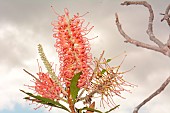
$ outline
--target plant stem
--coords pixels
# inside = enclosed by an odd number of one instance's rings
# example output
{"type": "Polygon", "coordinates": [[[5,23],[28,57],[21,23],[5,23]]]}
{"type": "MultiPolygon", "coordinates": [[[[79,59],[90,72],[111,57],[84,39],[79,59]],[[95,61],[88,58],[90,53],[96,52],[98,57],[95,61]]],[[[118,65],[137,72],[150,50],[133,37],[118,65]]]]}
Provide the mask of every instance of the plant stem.
{"type": "Polygon", "coordinates": [[[70,94],[70,89],[68,87],[68,101],[69,107],[71,111],[71,113],[76,113],[74,108],[74,104],[72,100],[72,98],[70,94]]]}

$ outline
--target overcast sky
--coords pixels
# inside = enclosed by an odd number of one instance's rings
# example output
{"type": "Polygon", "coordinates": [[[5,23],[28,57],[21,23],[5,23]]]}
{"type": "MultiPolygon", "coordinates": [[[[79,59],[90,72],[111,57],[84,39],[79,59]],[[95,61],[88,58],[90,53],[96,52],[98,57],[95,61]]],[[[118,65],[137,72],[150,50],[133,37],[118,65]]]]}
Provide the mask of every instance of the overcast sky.
{"type": "MultiPolygon", "coordinates": [[[[170,74],[170,62],[169,58],[160,53],[145,49],[139,48],[133,45],[125,43],[123,38],[119,33],[116,27],[114,14],[117,12],[123,27],[129,35],[136,39],[151,44],[155,44],[149,40],[146,32],[148,17],[148,10],[142,6],[121,6],[120,4],[123,0],[35,0],[0,0],[0,78],[0,113],[17,113],[22,112],[41,113],[39,112],[50,113],[46,110],[42,109],[35,111],[32,109],[36,106],[30,106],[29,103],[22,99],[25,95],[20,92],[19,89],[27,90],[27,87],[24,87],[24,84],[31,84],[31,77],[24,73],[22,69],[26,69],[31,72],[34,73],[38,72],[38,68],[36,59],[39,59],[37,50],[37,46],[39,43],[43,45],[45,51],[50,61],[58,63],[57,52],[56,54],[54,46],[55,41],[52,36],[52,29],[51,22],[57,19],[57,17],[52,10],[50,6],[52,5],[59,14],[64,14],[64,8],[68,8],[71,15],[78,12],[82,14],[87,12],[91,12],[85,16],[86,22],[90,22],[90,25],[95,26],[88,36],[88,38],[92,38],[98,36],[98,38],[90,41],[92,49],[93,56],[98,57],[103,50],[105,50],[105,57],[110,58],[126,51],[127,55],[126,59],[120,70],[120,71],[124,71],[136,66],[136,68],[124,75],[127,81],[128,81],[139,86],[131,89],[132,93],[124,93],[123,95],[127,99],[114,98],[116,103],[120,104],[120,108],[113,112],[120,113],[132,113],[133,109],[145,98],[158,88],[162,83],[170,74]]],[[[163,13],[170,2],[169,0],[147,0],[152,6],[155,12],[154,29],[155,35],[165,44],[170,33],[170,27],[164,22],[160,22],[162,16],[158,13],[163,13]]],[[[170,107],[170,85],[165,90],[165,91],[148,103],[141,109],[141,113],[169,113],[170,107]]],[[[112,64],[115,65],[121,62],[123,55],[118,58],[114,59],[112,64]]],[[[53,109],[51,113],[59,112],[58,109],[53,109]]]]}

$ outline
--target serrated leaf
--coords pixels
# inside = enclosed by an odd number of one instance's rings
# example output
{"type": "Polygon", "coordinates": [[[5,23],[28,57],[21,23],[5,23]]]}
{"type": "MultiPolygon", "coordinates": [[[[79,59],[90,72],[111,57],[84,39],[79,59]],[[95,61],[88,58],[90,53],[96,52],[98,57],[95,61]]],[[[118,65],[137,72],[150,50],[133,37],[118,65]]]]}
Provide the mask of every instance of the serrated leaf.
{"type": "Polygon", "coordinates": [[[22,90],[19,90],[22,92],[30,96],[31,97],[26,97],[23,99],[25,99],[39,103],[51,106],[63,109],[69,112],[70,112],[65,106],[56,101],[52,100],[48,98],[45,98],[40,96],[36,96],[31,93],[26,92],[22,90]],[[29,98],[32,97],[34,99],[29,98]]]}
{"type": "Polygon", "coordinates": [[[113,59],[107,59],[107,62],[109,62],[113,59]]]}
{"type": "Polygon", "coordinates": [[[80,73],[75,74],[71,81],[70,88],[70,93],[72,97],[74,104],[77,97],[78,93],[78,91],[81,89],[77,87],[78,81],[80,77],[80,76],[82,73],[83,72],[78,72],[80,73]]]}
{"type": "Polygon", "coordinates": [[[113,110],[114,110],[120,106],[121,105],[119,105],[115,106],[116,107],[109,109],[111,110],[109,110],[104,113],[108,113],[112,111],[113,110]]]}
{"type": "Polygon", "coordinates": [[[101,74],[104,74],[106,71],[106,69],[102,69],[101,74]]]}

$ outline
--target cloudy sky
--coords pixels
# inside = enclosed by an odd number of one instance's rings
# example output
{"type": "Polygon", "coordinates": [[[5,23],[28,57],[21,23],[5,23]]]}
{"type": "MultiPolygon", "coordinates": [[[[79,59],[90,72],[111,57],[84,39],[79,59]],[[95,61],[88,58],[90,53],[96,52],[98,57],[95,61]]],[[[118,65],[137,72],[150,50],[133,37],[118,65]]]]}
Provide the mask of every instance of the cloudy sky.
{"type": "MultiPolygon", "coordinates": [[[[25,95],[20,92],[19,89],[23,89],[27,90],[27,87],[24,87],[24,84],[31,84],[31,77],[24,73],[22,69],[26,69],[31,72],[34,73],[38,72],[38,68],[36,59],[40,59],[37,52],[37,46],[39,43],[43,45],[45,51],[50,61],[58,63],[57,52],[56,54],[54,46],[55,41],[52,36],[52,30],[51,21],[57,19],[57,17],[52,10],[50,6],[52,5],[59,14],[63,14],[64,8],[68,8],[71,15],[78,12],[82,14],[87,12],[91,12],[84,17],[90,24],[95,26],[88,36],[88,38],[92,38],[98,36],[98,38],[90,41],[92,49],[92,55],[98,57],[103,50],[105,50],[105,57],[108,58],[113,57],[125,51],[128,53],[125,61],[120,70],[120,71],[124,71],[136,66],[135,69],[125,74],[126,80],[139,86],[131,89],[132,93],[125,93],[123,94],[127,99],[115,98],[115,102],[121,105],[120,108],[113,112],[120,113],[132,113],[133,109],[145,98],[158,88],[162,83],[170,74],[170,62],[169,58],[160,53],[140,48],[133,45],[124,43],[124,40],[116,28],[114,14],[118,12],[123,27],[128,34],[134,38],[150,44],[155,44],[149,40],[146,34],[148,15],[148,11],[143,6],[120,6],[121,0],[35,0],[0,0],[0,79],[0,113],[18,113],[22,112],[29,113],[49,113],[49,110],[43,109],[33,110],[35,106],[29,105],[29,103],[22,99],[25,95]]],[[[162,41],[165,43],[168,38],[170,29],[165,22],[160,22],[162,16],[158,13],[163,13],[170,2],[167,0],[147,0],[153,7],[155,13],[154,28],[155,35],[162,41]]],[[[170,103],[170,85],[165,90],[165,91],[148,103],[141,109],[141,113],[161,113],[169,113],[170,103]]],[[[121,56],[113,60],[113,65],[120,63],[123,57],[121,56]]],[[[50,112],[52,113],[60,112],[58,109],[54,109],[50,112]]],[[[61,111],[61,113],[65,112],[61,111]]]]}

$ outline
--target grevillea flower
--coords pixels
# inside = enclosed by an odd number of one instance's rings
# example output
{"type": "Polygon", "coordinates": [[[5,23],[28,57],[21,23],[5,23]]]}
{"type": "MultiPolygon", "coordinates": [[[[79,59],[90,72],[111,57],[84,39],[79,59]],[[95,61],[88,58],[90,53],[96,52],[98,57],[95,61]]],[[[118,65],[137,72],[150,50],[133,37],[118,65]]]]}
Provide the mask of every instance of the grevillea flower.
{"type": "MultiPolygon", "coordinates": [[[[31,89],[35,91],[40,97],[47,98],[53,100],[54,102],[57,101],[61,100],[63,97],[67,95],[66,91],[61,86],[60,82],[55,74],[54,68],[53,70],[52,68],[52,64],[51,62],[50,64],[45,55],[42,47],[40,43],[38,46],[38,48],[39,54],[47,70],[47,71],[45,74],[42,70],[41,65],[40,67],[38,62],[39,72],[37,74],[38,77],[35,76],[24,69],[24,71],[30,75],[34,78],[34,81],[32,81],[36,84],[34,86],[26,85],[27,86],[31,89]]],[[[43,105],[44,104],[46,104],[51,107],[49,110],[53,109],[51,108],[53,107],[49,103],[44,100],[39,99],[41,98],[36,98],[36,96],[32,96],[32,94],[31,93],[27,93],[23,91],[21,92],[23,92],[36,99],[31,99],[29,98],[27,99],[32,101],[32,103],[36,102],[41,104],[39,105],[37,104],[38,107],[34,109],[37,109],[43,106],[46,107],[48,107],[43,105]]]]}
{"type": "Polygon", "coordinates": [[[66,85],[68,88],[70,85],[70,81],[76,73],[81,72],[83,72],[82,73],[78,82],[78,87],[85,87],[88,83],[89,76],[91,72],[90,63],[92,59],[90,52],[90,47],[88,39],[85,37],[90,31],[93,27],[87,28],[89,24],[89,22],[84,28],[83,23],[86,21],[80,17],[83,17],[78,14],[76,15],[72,18],[69,17],[69,13],[67,9],[65,9],[65,15],[58,15],[58,21],[51,22],[54,27],[53,31],[54,31],[53,37],[56,38],[56,42],[55,46],[57,50],[59,56],[60,66],[60,72],[59,76],[60,78],[66,85]]]}
{"type": "Polygon", "coordinates": [[[59,98],[59,96],[61,92],[61,90],[55,82],[53,82],[53,81],[50,77],[48,73],[39,72],[38,74],[37,72],[37,74],[39,78],[39,80],[36,80],[35,83],[35,91],[40,95],[43,97],[48,98],[54,100],[58,100],[59,98]]]}
{"type": "Polygon", "coordinates": [[[35,86],[32,86],[33,90],[37,91],[35,92],[37,93],[43,97],[48,98],[54,100],[59,100],[60,98],[61,90],[62,90],[58,81],[58,79],[55,75],[55,73],[52,68],[52,66],[48,61],[44,53],[42,46],[39,43],[38,48],[39,54],[47,70],[47,72],[46,73],[42,72],[42,70],[41,65],[40,67],[38,62],[39,72],[37,73],[38,77],[37,79],[34,75],[33,75],[27,72],[28,71],[25,71],[33,77],[35,78],[35,82],[34,80],[35,86]]]}
{"type": "MultiPolygon", "coordinates": [[[[38,77],[38,78],[33,75],[24,69],[24,71],[30,75],[34,78],[34,81],[32,81],[36,84],[34,86],[26,85],[27,86],[31,89],[35,91],[39,96],[50,99],[54,101],[57,101],[61,99],[60,97],[61,91],[60,87],[54,82],[53,81],[50,77],[48,73],[44,73],[39,71],[39,73],[37,73],[38,77]]],[[[49,105],[47,106],[46,107],[44,102],[44,106],[42,102],[40,101],[43,101],[38,99],[38,98],[33,99],[35,98],[31,98],[26,97],[25,99],[27,98],[27,99],[32,101],[32,104],[36,104],[37,106],[38,107],[34,108],[35,110],[43,106],[46,108],[50,107],[49,111],[52,109],[52,105],[51,108],[49,105]],[[39,103],[41,104],[38,104],[39,103]]],[[[26,92],[22,90],[22,92],[23,92],[29,95],[33,95],[30,93],[26,93],[26,92]]],[[[41,68],[42,67],[38,68],[41,69],[41,68]]]]}
{"type": "Polygon", "coordinates": [[[61,89],[58,84],[55,83],[53,79],[52,81],[52,79],[48,73],[45,73],[41,71],[40,72],[41,68],[40,66],[39,68],[39,72],[37,73],[38,77],[38,78],[33,75],[27,71],[25,70],[23,70],[34,78],[34,81],[32,81],[36,84],[34,86],[26,85],[27,86],[31,89],[33,90],[39,95],[43,97],[48,98],[54,100],[58,100],[60,99],[61,89]]]}
{"type": "Polygon", "coordinates": [[[121,96],[121,93],[124,91],[130,92],[130,90],[127,90],[126,87],[132,87],[136,86],[124,80],[123,75],[125,73],[131,70],[129,70],[125,72],[118,72],[120,67],[124,60],[122,62],[119,66],[113,67],[112,67],[107,63],[111,61],[111,59],[106,60],[105,58],[102,58],[104,53],[104,51],[99,59],[96,58],[94,59],[95,67],[91,84],[89,87],[89,92],[93,92],[99,94],[101,97],[101,103],[99,103],[103,105],[104,108],[104,106],[103,101],[107,103],[110,107],[109,103],[115,106],[115,104],[113,100],[113,96],[118,96],[122,98],[125,98],[121,96]]]}

